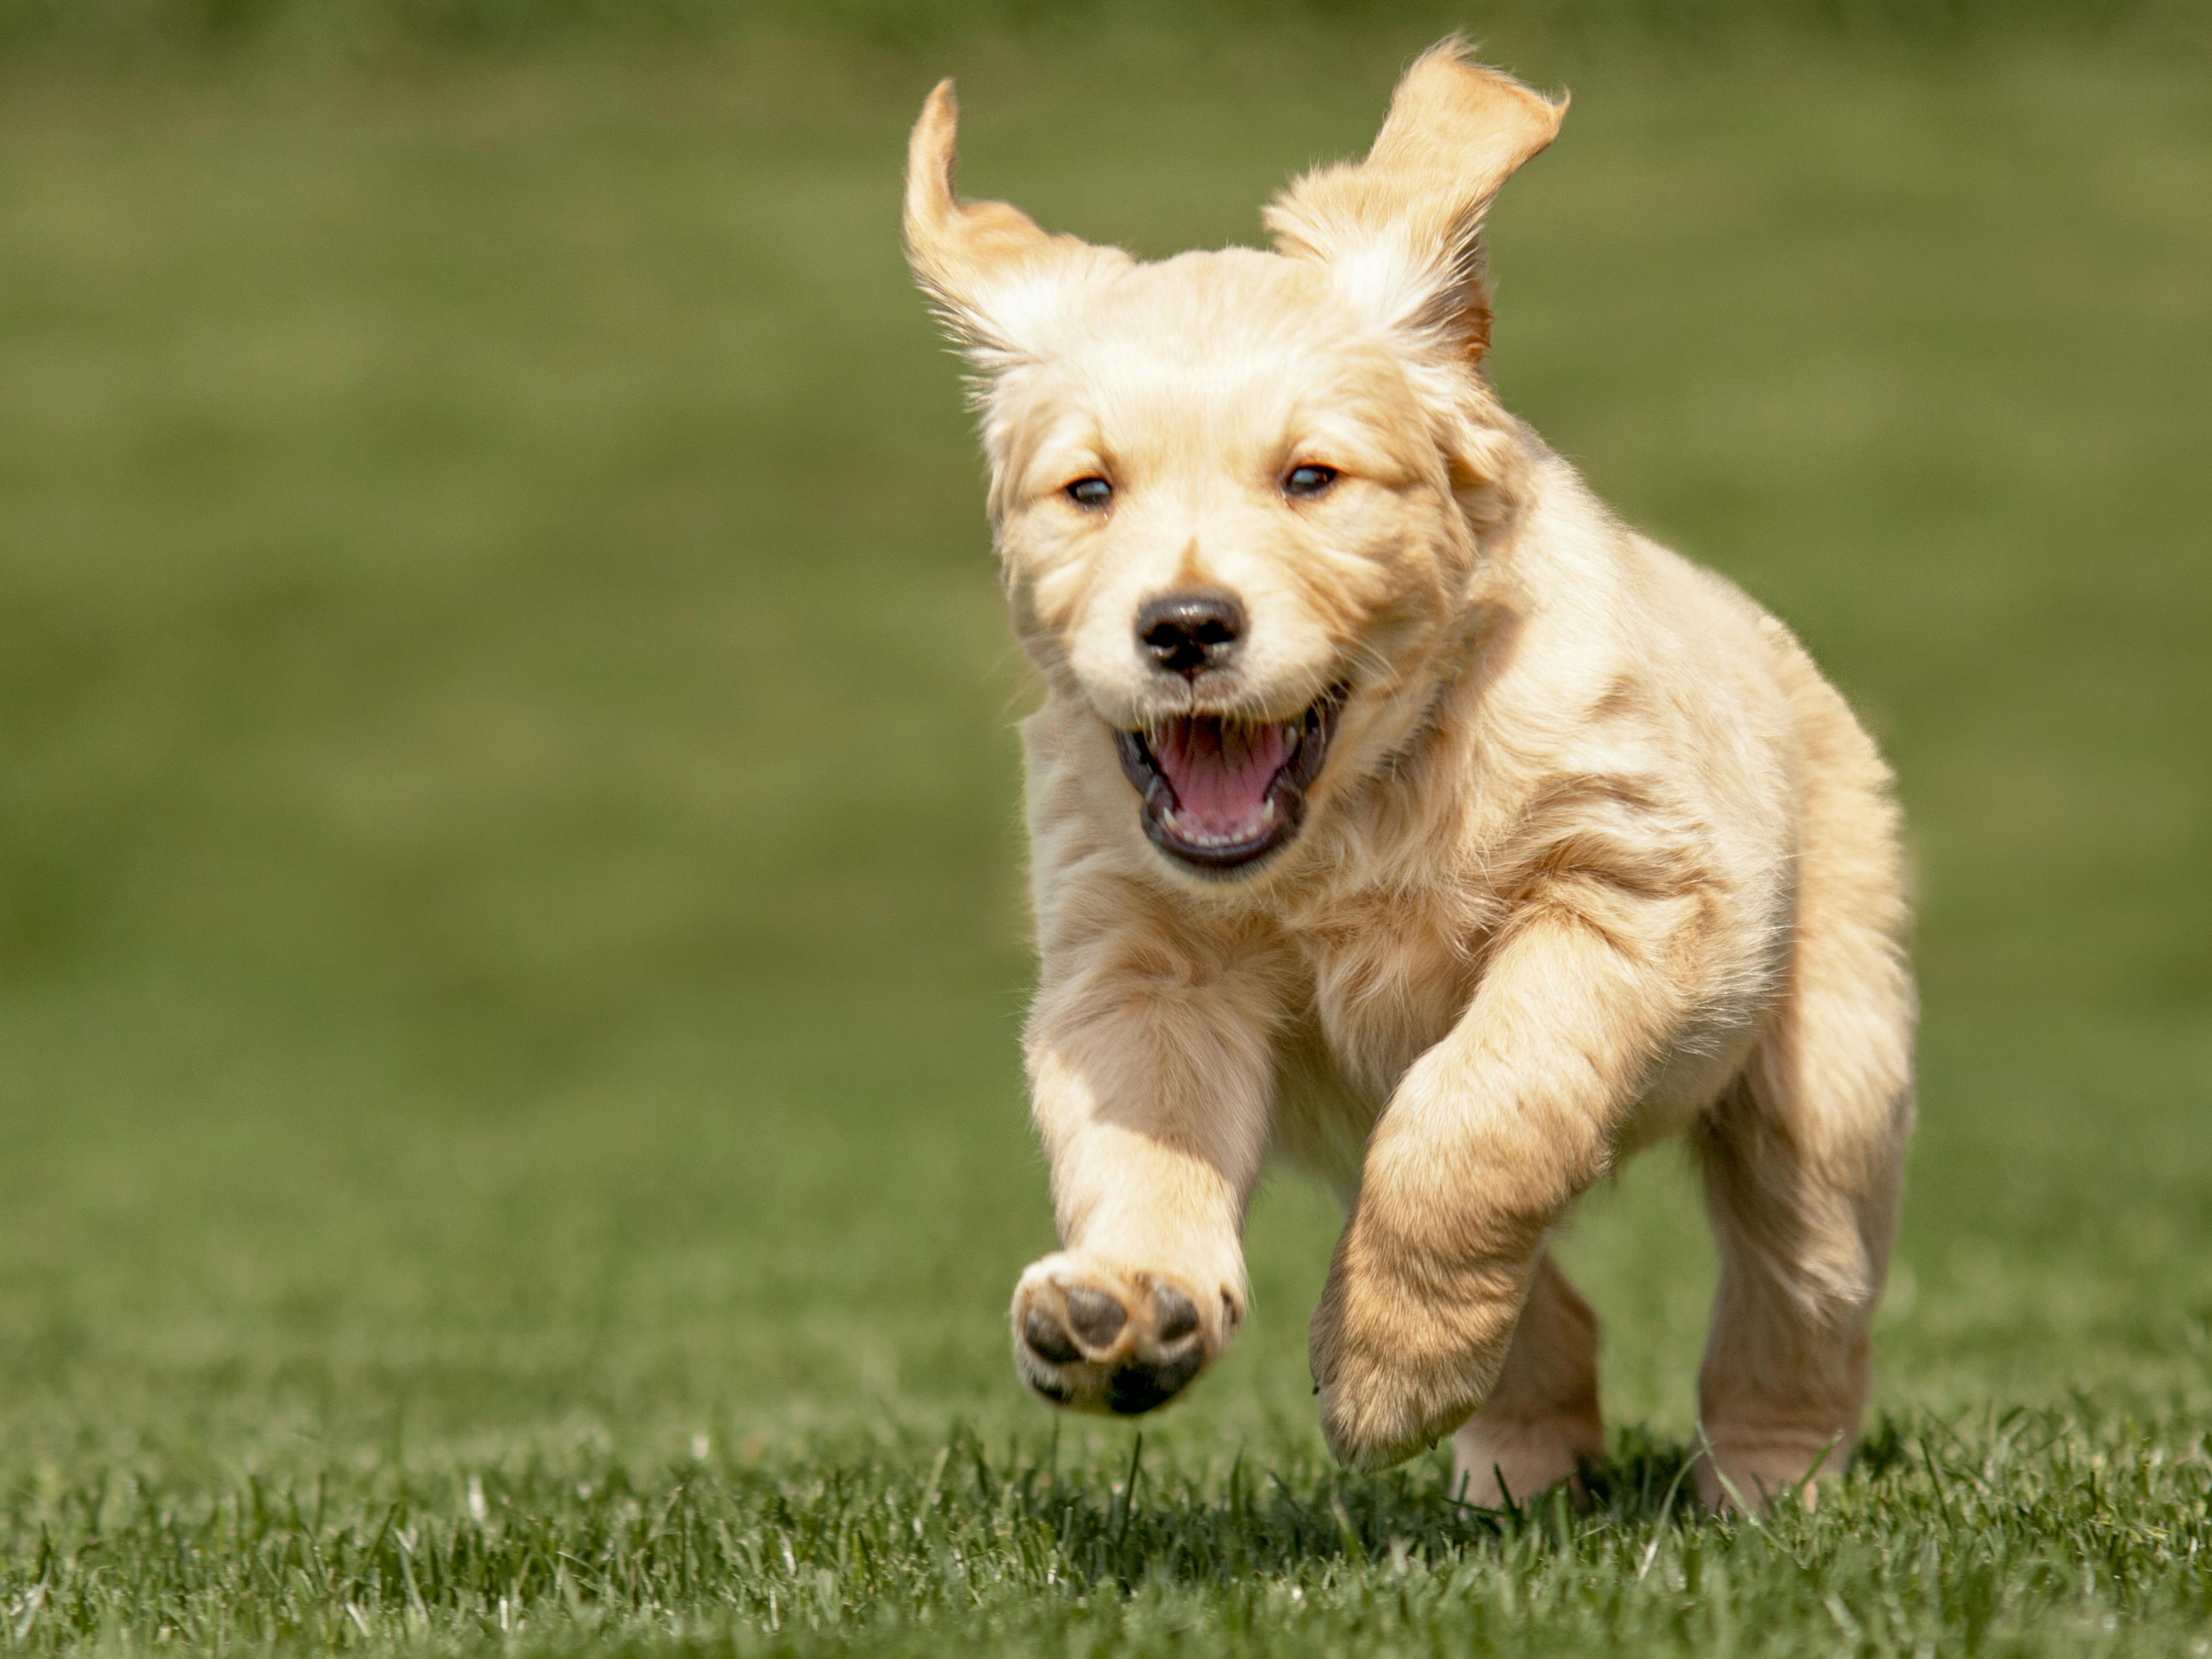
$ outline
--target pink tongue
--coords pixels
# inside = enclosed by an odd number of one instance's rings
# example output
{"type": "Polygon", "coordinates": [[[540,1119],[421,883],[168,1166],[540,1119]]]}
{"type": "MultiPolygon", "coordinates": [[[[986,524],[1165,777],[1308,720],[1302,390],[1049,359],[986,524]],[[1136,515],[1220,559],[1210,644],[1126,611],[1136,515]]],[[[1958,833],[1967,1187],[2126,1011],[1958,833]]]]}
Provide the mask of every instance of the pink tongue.
{"type": "Polygon", "coordinates": [[[1247,838],[1260,832],[1268,787],[1285,762],[1287,744],[1284,727],[1279,722],[1261,726],[1224,726],[1218,718],[1185,717],[1174,720],[1155,746],[1154,757],[1175,791],[1178,804],[1176,817],[1178,826],[1214,838],[1247,838]]]}

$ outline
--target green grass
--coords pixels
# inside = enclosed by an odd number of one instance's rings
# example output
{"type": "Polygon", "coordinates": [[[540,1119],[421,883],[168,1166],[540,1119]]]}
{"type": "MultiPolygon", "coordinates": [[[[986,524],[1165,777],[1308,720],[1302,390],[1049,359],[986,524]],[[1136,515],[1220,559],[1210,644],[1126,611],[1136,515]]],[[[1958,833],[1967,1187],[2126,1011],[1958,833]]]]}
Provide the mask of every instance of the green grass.
{"type": "Polygon", "coordinates": [[[0,0],[0,52],[100,61],[191,58],[272,50],[283,58],[305,52],[355,60],[427,53],[501,53],[562,44],[747,42],[781,30],[910,49],[1011,35],[1071,51],[1093,52],[1102,33],[1168,26],[1186,37],[1194,29],[1243,51],[1278,49],[1284,35],[1316,29],[1430,36],[1475,23],[1489,37],[1546,41],[1555,49],[1603,43],[1712,52],[1755,34],[1795,36],[1826,44],[1886,42],[1940,49],[1982,46],[2028,32],[2075,44],[2120,41],[2207,53],[2212,32],[2195,0],[1492,0],[1473,10],[1451,0],[0,0]]]}
{"type": "Polygon", "coordinates": [[[1899,762],[1922,887],[1923,1104],[1869,1443],[1835,1504],[1759,1525],[1692,1516],[1679,1496],[1711,1260],[1680,1165],[1656,1153],[1591,1202],[1567,1252],[1604,1316],[1613,1449],[1589,1515],[1456,1512],[1435,1460],[1376,1481],[1331,1471],[1311,1422],[1303,1328],[1333,1234],[1328,1205],[1289,1182],[1264,1194],[1253,1228],[1255,1318],[1218,1373],[1146,1430],[1050,1419],[1013,1382],[1002,1320],[1014,1273],[1051,1238],[1013,1048],[1026,970],[1011,717],[1030,693],[1004,638],[958,387],[898,264],[894,182],[904,122],[941,68],[963,75],[969,185],[1146,252],[1253,235],[1258,200],[1292,167],[1364,143],[1411,38],[1268,42],[1218,59],[1125,32],[1080,59],[978,44],[925,61],[806,47],[343,71],[16,70],[0,86],[0,1645],[827,1651],[2204,1654],[2212,1621],[2212,807],[2205,386],[2212,382],[2212,101],[2191,64],[2014,48],[1936,62],[1764,49],[1713,65],[1607,52],[1518,65],[1577,94],[1563,142],[1517,182],[1495,221],[1503,387],[1626,513],[1743,580],[1802,630],[1899,762]]]}

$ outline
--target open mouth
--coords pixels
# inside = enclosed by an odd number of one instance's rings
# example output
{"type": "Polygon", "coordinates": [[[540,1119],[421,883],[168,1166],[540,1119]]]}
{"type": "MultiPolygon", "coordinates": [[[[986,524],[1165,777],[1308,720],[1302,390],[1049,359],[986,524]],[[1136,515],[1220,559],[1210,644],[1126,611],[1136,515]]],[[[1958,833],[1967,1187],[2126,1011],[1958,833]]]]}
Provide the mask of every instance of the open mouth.
{"type": "Polygon", "coordinates": [[[1254,722],[1217,714],[1175,716],[1138,731],[1115,732],[1121,769],[1143,798],[1142,821],[1147,836],[1164,854],[1203,873],[1224,873],[1255,864],[1289,842],[1303,822],[1307,789],[1321,769],[1345,694],[1338,688],[1290,721],[1254,722]]]}

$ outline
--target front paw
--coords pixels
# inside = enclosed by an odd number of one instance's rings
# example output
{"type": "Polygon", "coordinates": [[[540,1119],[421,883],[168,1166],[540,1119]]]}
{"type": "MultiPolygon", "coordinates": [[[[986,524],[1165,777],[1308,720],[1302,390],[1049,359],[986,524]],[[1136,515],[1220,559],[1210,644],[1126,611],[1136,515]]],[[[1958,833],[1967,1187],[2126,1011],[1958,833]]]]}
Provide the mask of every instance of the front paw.
{"type": "Polygon", "coordinates": [[[1364,1474],[1384,1470],[1430,1449],[1466,1419],[1480,1402],[1482,1392],[1460,1386],[1437,1365],[1365,1341],[1346,1340],[1337,1332],[1324,1333],[1317,1322],[1311,1343],[1321,1425],[1328,1449],[1340,1463],[1364,1474]]]}
{"type": "Polygon", "coordinates": [[[1431,1448],[1459,1426],[1488,1396],[1504,1365],[1519,1298],[1455,1286],[1466,1299],[1437,1297],[1384,1273],[1348,1272],[1341,1257],[1333,1268],[1310,1331],[1310,1352],[1325,1440],[1340,1463],[1364,1473],[1385,1469],[1431,1448]]]}
{"type": "Polygon", "coordinates": [[[1243,1313],[1235,1292],[1224,1286],[1207,1292],[1157,1273],[1115,1267],[1073,1252],[1047,1257],[1029,1267],[1018,1285],[1012,1305],[1013,1347],[1018,1371],[1033,1391],[1058,1404],[1122,1415],[1138,1415],[1165,1403],[1189,1384],[1225,1346],[1243,1313]]]}

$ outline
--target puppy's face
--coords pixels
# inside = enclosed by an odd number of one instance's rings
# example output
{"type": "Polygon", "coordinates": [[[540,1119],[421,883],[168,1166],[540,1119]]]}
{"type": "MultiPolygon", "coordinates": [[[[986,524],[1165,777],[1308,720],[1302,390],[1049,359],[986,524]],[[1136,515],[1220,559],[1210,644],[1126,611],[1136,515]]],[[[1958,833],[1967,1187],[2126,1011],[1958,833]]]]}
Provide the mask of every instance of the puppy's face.
{"type": "Polygon", "coordinates": [[[1461,611],[1476,553],[1467,499],[1487,488],[1498,417],[1475,368],[1486,331],[1474,235],[1492,182],[1465,141],[1472,126],[1516,166],[1557,126],[1555,107],[1443,49],[1410,73],[1372,157],[1306,179],[1269,213],[1281,252],[1233,249],[1150,264],[1042,232],[1003,204],[957,204],[950,192],[951,104],[940,87],[917,127],[909,174],[908,239],[917,271],[982,368],[992,508],[1018,635],[1059,695],[1094,714],[1127,783],[1119,808],[1178,872],[1218,879],[1255,872],[1402,733],[1461,611]]]}
{"type": "Polygon", "coordinates": [[[1058,690],[1089,707],[1111,732],[1146,833],[1178,867],[1217,875],[1252,870],[1297,832],[1346,708],[1383,695],[1433,636],[1465,564],[1465,534],[1442,453],[1399,358],[1338,298],[1318,266],[1270,254],[1231,250],[1132,268],[1071,308],[1052,350],[1002,376],[993,399],[994,507],[1018,633],[1058,690]]]}

